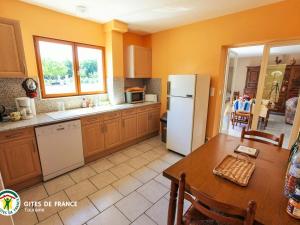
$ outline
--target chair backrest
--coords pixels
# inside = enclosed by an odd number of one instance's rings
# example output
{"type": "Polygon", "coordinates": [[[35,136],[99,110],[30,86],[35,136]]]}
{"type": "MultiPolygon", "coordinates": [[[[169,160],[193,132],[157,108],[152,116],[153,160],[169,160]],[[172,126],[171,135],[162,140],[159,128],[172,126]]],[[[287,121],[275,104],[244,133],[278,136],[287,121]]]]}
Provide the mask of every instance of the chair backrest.
{"type": "Polygon", "coordinates": [[[225,223],[229,225],[252,225],[254,222],[256,207],[256,201],[250,201],[247,208],[243,209],[219,202],[211,198],[206,195],[195,190],[191,186],[189,189],[189,193],[187,193],[185,188],[186,186],[185,175],[183,172],[180,176],[179,186],[178,203],[177,214],[176,225],[183,225],[183,207],[184,199],[190,202],[195,209],[205,216],[216,221],[221,223],[225,223]]]}
{"type": "Polygon", "coordinates": [[[270,144],[277,146],[282,147],[283,142],[284,138],[284,134],[282,134],[278,137],[274,135],[268,133],[252,130],[246,131],[245,127],[244,126],[241,134],[241,138],[243,139],[247,139],[252,140],[263,143],[270,144]],[[258,139],[260,138],[264,138],[262,139],[258,139]],[[259,138],[257,138],[258,136],[259,138]],[[272,141],[274,142],[271,142],[272,141]]]}

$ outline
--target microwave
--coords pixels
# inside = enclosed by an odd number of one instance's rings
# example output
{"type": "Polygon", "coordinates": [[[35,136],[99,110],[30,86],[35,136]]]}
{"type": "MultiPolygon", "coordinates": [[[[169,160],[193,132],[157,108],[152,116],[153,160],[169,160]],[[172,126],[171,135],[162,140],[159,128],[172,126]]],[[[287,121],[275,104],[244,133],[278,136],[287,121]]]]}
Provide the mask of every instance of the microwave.
{"type": "Polygon", "coordinates": [[[145,92],[143,91],[127,91],[125,92],[126,96],[126,102],[131,104],[140,103],[144,102],[145,96],[145,92]]]}

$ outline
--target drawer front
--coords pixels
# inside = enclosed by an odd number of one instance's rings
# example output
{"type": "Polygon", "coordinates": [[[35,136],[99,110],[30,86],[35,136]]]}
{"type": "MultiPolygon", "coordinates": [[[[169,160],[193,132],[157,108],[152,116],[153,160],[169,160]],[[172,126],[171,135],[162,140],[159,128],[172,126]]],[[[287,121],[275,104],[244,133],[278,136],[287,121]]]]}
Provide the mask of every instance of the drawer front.
{"type": "Polygon", "coordinates": [[[108,113],[103,116],[103,119],[106,120],[115,119],[120,117],[121,116],[121,112],[111,112],[113,113],[108,113]]]}
{"type": "Polygon", "coordinates": [[[153,109],[157,109],[160,108],[160,104],[153,104],[155,105],[142,106],[144,107],[137,108],[137,112],[143,112],[148,111],[153,109]]]}
{"type": "Polygon", "coordinates": [[[19,129],[3,132],[0,133],[0,142],[3,142],[12,140],[26,137],[30,137],[34,136],[34,129],[32,128],[26,128],[22,129],[19,129]]]}
{"type": "Polygon", "coordinates": [[[125,116],[133,115],[137,113],[137,110],[135,109],[128,109],[130,110],[126,110],[122,111],[122,117],[127,117],[125,116]]]}
{"type": "Polygon", "coordinates": [[[102,117],[98,115],[97,116],[93,116],[82,118],[81,119],[81,123],[82,125],[86,125],[99,122],[102,120],[102,117]]]}

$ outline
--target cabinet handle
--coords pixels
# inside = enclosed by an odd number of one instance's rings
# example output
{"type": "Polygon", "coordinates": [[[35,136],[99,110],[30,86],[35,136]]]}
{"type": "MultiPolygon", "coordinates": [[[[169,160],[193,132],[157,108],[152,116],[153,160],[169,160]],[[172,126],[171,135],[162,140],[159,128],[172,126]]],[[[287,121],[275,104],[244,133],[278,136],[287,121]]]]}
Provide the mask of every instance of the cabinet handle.
{"type": "Polygon", "coordinates": [[[22,63],[24,71],[24,74],[27,75],[27,70],[26,65],[24,60],[23,59],[22,63]]]}
{"type": "Polygon", "coordinates": [[[167,111],[171,110],[170,109],[170,99],[171,98],[167,97],[167,111]]]}

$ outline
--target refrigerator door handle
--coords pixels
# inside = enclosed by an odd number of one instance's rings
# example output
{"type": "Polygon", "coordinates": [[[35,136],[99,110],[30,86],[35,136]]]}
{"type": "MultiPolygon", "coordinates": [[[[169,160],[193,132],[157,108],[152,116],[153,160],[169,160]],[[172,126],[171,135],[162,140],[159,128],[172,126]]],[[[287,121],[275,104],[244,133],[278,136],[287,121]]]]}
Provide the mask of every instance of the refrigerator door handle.
{"type": "Polygon", "coordinates": [[[171,110],[170,109],[170,99],[171,98],[167,97],[167,111],[171,110]]]}
{"type": "Polygon", "coordinates": [[[169,80],[167,83],[167,95],[170,95],[171,82],[169,80]]]}
{"type": "Polygon", "coordinates": [[[192,98],[193,96],[194,95],[187,94],[186,97],[188,98],[192,98]]]}

